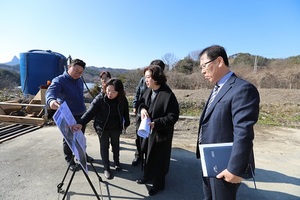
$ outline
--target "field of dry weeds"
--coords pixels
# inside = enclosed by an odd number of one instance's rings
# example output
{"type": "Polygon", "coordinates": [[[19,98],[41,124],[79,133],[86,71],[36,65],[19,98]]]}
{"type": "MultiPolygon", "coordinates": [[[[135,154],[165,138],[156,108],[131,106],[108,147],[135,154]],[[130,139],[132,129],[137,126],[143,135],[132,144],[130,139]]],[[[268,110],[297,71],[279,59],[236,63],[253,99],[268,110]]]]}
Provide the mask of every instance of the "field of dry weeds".
{"type": "MultiPolygon", "coordinates": [[[[277,127],[283,130],[292,124],[292,127],[296,128],[300,130],[300,90],[269,89],[259,89],[260,96],[261,100],[261,113],[264,115],[268,115],[268,113],[273,116],[265,116],[269,119],[274,121],[274,124],[278,124],[277,121],[282,123],[277,126],[272,126],[258,123],[255,127],[257,138],[263,135],[267,137],[268,130],[273,129],[277,127]],[[289,123],[288,117],[290,117],[293,116],[293,123],[289,123]]],[[[189,118],[182,118],[176,123],[173,141],[173,147],[177,147],[186,149],[190,150],[194,150],[196,143],[198,128],[198,120],[200,112],[198,116],[191,119],[189,118]]],[[[179,102],[186,101],[190,101],[194,102],[199,101],[206,101],[209,95],[210,90],[203,89],[199,90],[173,90],[179,102]]],[[[121,136],[127,138],[135,138],[135,119],[132,115],[131,124],[128,128],[126,134],[121,136]]],[[[86,132],[91,134],[95,134],[91,122],[88,127],[86,132]]]]}

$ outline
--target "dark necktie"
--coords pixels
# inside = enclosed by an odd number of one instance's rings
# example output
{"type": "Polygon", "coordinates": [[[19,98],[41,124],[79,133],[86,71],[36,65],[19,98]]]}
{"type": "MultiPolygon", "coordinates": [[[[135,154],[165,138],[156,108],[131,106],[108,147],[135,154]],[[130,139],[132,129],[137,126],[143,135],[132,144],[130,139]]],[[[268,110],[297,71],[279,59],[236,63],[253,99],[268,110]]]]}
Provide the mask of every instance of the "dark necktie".
{"type": "Polygon", "coordinates": [[[206,108],[205,115],[206,116],[208,110],[216,96],[218,92],[218,90],[220,86],[217,84],[216,84],[210,97],[208,104],[206,108]]]}
{"type": "MultiPolygon", "coordinates": [[[[209,100],[208,104],[206,108],[204,118],[206,115],[208,110],[212,103],[218,92],[218,90],[220,86],[216,84],[210,97],[209,100]]],[[[201,144],[202,138],[202,125],[199,132],[199,144],[201,144]]]]}

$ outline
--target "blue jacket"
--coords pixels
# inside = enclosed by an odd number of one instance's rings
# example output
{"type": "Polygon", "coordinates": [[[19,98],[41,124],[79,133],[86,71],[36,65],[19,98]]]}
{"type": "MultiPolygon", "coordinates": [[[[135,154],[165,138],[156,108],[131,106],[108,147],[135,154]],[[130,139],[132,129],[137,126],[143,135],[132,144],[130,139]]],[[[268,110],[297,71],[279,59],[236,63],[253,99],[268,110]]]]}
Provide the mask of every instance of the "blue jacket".
{"type": "Polygon", "coordinates": [[[46,93],[46,102],[48,106],[52,100],[56,100],[61,103],[66,102],[71,111],[74,116],[78,116],[83,114],[86,110],[86,107],[84,102],[84,98],[83,91],[84,87],[83,82],[81,78],[75,80],[65,71],[63,74],[58,76],[53,79],[46,93]]]}

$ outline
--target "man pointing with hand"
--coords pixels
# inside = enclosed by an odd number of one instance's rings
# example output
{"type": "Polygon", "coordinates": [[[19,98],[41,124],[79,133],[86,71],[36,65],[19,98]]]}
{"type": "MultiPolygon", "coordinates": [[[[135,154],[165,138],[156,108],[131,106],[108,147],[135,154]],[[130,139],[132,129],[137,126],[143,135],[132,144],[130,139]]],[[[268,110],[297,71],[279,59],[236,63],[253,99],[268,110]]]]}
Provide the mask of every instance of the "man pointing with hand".
{"type": "MultiPolygon", "coordinates": [[[[58,76],[53,79],[46,93],[46,102],[49,107],[53,110],[57,110],[63,102],[66,102],[74,117],[77,122],[80,118],[86,111],[86,107],[84,101],[83,88],[84,90],[83,80],[80,78],[84,71],[86,64],[85,62],[79,59],[73,59],[69,65],[67,70],[63,74],[58,76]]],[[[76,166],[73,157],[72,151],[67,144],[65,140],[63,140],[63,150],[65,155],[65,159],[70,166],[70,170],[74,170],[76,166]]],[[[94,158],[88,157],[90,162],[94,158]]],[[[81,130],[84,134],[85,127],[81,130]]]]}

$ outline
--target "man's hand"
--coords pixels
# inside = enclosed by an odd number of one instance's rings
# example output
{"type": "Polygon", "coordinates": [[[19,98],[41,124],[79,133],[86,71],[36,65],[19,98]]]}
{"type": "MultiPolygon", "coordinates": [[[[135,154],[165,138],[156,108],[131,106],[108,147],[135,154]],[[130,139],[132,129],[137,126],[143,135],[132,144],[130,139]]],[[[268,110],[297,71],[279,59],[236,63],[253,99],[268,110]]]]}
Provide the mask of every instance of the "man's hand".
{"type": "Polygon", "coordinates": [[[223,179],[227,182],[232,183],[238,184],[236,183],[241,183],[242,179],[242,178],[231,173],[226,169],[224,170],[215,177],[219,179],[223,179]]]}
{"type": "Polygon", "coordinates": [[[50,103],[50,108],[54,110],[57,110],[60,106],[59,102],[56,101],[58,100],[52,100],[50,103]]]}

